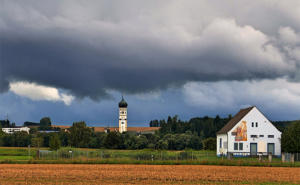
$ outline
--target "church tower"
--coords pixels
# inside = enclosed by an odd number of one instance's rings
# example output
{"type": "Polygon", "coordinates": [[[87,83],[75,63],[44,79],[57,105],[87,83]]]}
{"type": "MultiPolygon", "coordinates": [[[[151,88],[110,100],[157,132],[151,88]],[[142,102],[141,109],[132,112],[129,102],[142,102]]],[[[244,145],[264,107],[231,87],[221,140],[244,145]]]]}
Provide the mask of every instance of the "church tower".
{"type": "Polygon", "coordinates": [[[127,103],[124,99],[122,95],[122,99],[119,103],[119,132],[122,133],[127,131],[127,108],[128,104],[127,103]]]}

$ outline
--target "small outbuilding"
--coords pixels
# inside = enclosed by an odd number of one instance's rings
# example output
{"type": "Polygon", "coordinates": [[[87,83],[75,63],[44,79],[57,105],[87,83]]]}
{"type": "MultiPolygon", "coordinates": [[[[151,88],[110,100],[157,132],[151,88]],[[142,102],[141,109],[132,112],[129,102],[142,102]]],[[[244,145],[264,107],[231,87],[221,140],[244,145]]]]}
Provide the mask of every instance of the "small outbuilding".
{"type": "Polygon", "coordinates": [[[243,156],[248,155],[266,155],[270,153],[273,155],[280,156],[281,154],[281,133],[260,111],[254,106],[240,110],[217,134],[217,156],[226,155],[231,152],[234,155],[239,155],[243,156]]]}

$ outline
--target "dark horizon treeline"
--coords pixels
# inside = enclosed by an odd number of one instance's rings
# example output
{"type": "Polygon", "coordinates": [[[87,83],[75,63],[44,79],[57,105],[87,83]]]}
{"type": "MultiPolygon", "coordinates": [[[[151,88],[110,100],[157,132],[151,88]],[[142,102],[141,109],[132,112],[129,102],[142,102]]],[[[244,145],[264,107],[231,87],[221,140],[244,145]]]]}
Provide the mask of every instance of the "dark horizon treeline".
{"type": "MultiPolygon", "coordinates": [[[[51,126],[51,121],[50,117],[43,117],[40,121],[39,123],[31,122],[28,121],[24,122],[23,126],[26,127],[38,127],[39,130],[56,130],[52,127],[51,126]]],[[[11,123],[10,120],[0,120],[0,128],[13,128],[17,127],[15,123],[11,123]]]]}
{"type": "MultiPolygon", "coordinates": [[[[11,134],[6,134],[2,132],[0,135],[0,146],[14,146],[18,147],[31,145],[37,147],[49,147],[51,142],[51,138],[59,138],[59,146],[66,146],[88,148],[128,149],[142,149],[146,148],[157,149],[179,150],[188,149],[206,149],[215,150],[215,140],[216,132],[226,124],[231,117],[225,118],[221,118],[218,116],[211,118],[206,116],[201,118],[193,118],[189,121],[182,121],[176,116],[173,117],[169,116],[167,120],[154,120],[150,122],[150,126],[155,126],[159,125],[161,128],[153,134],[143,134],[132,132],[121,133],[115,132],[103,133],[95,132],[93,128],[89,128],[84,122],[76,122],[66,131],[55,128],[54,130],[51,126],[51,121],[49,117],[42,118],[40,122],[34,124],[35,127],[30,129],[30,134],[23,132],[18,132],[11,134]],[[49,130],[56,131],[51,133],[45,133],[44,130],[49,130]]],[[[26,122],[25,126],[32,126],[32,122],[26,122]]]]}
{"type": "Polygon", "coordinates": [[[219,131],[232,117],[233,116],[229,115],[228,118],[221,118],[218,115],[214,118],[206,116],[193,118],[188,121],[183,121],[179,119],[177,115],[173,117],[169,116],[168,117],[167,121],[163,120],[154,120],[150,121],[150,127],[161,127],[160,129],[160,133],[163,134],[172,133],[170,134],[183,133],[189,131],[196,135],[204,138],[211,137],[215,137],[218,130],[219,131]]]}
{"type": "Polygon", "coordinates": [[[11,123],[9,120],[0,120],[0,127],[3,128],[15,128],[16,127],[15,123],[11,123]]]}
{"type": "MultiPolygon", "coordinates": [[[[153,120],[149,122],[150,126],[159,126],[161,128],[153,134],[142,134],[133,132],[119,133],[114,131],[106,133],[95,132],[93,128],[88,127],[84,122],[75,122],[67,131],[51,127],[51,119],[47,117],[41,119],[40,123],[35,125],[36,127],[31,128],[29,134],[25,132],[16,132],[12,134],[7,134],[0,131],[0,146],[22,147],[26,147],[29,145],[35,147],[49,147],[53,149],[57,149],[61,146],[65,147],[69,146],[73,147],[88,148],[126,149],[146,149],[144,148],[163,150],[178,150],[191,149],[200,150],[198,149],[212,150],[216,150],[216,134],[231,118],[231,114],[226,118],[221,118],[217,116],[213,118],[206,116],[193,118],[188,121],[182,121],[176,116],[172,117],[170,116],[165,120],[153,120]]],[[[286,124],[283,122],[276,122],[273,124],[279,126],[281,131],[288,125],[292,125],[290,123],[286,124]]]]}

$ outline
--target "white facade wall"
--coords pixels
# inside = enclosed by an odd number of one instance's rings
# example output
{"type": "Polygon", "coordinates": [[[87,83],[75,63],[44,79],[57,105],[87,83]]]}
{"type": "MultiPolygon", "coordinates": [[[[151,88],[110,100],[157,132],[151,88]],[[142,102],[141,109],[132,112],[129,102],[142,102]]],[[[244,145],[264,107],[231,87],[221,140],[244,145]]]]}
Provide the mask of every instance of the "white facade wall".
{"type": "Polygon", "coordinates": [[[228,143],[227,138],[227,134],[220,134],[218,135],[217,136],[217,155],[226,155],[227,153],[227,149],[228,143]],[[220,146],[221,145],[223,146],[220,146]]]}
{"type": "MultiPolygon", "coordinates": [[[[256,143],[257,145],[257,152],[262,152],[266,153],[267,151],[267,147],[268,143],[274,143],[275,148],[275,152],[274,155],[276,155],[280,156],[281,154],[281,133],[255,106],[247,115],[243,118],[227,133],[228,141],[228,147],[227,152],[250,152],[250,144],[252,143],[256,143]],[[247,129],[247,141],[236,141],[235,139],[235,135],[231,135],[236,129],[236,128],[240,126],[243,121],[246,121],[247,129]],[[234,143],[243,143],[243,149],[239,151],[239,147],[236,151],[234,148],[234,143]],[[252,139],[251,135],[256,136],[258,137],[252,139]],[[274,136],[273,138],[269,138],[268,135],[274,136]],[[252,126],[252,121],[254,125],[252,126]],[[257,122],[257,126],[256,128],[256,124],[257,122]]],[[[220,138],[225,136],[220,135],[219,134],[217,138],[220,138]]],[[[219,155],[222,153],[218,152],[216,153],[219,155]]],[[[220,151],[219,147],[217,151],[220,151]]],[[[218,143],[217,146],[219,145],[218,143]]]]}
{"type": "Polygon", "coordinates": [[[30,129],[29,127],[18,127],[16,128],[2,128],[2,131],[6,133],[11,134],[15,132],[25,131],[25,132],[29,133],[30,129]]]}

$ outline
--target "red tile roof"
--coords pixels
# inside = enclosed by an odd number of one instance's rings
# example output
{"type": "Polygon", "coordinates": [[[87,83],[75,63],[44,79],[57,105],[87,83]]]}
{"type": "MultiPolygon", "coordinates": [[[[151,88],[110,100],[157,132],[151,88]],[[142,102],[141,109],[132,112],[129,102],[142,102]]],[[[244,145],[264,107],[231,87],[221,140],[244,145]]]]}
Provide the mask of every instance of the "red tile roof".
{"type": "MultiPolygon", "coordinates": [[[[160,129],[160,127],[127,127],[127,130],[130,131],[140,132],[155,131],[160,129]]],[[[97,132],[103,132],[106,131],[104,130],[108,128],[111,130],[109,131],[114,131],[114,130],[118,131],[119,129],[119,127],[91,127],[89,128],[94,128],[94,131],[97,132]]],[[[58,127],[62,129],[67,129],[71,127],[72,126],[58,125],[52,125],[52,127],[58,127]]]]}

